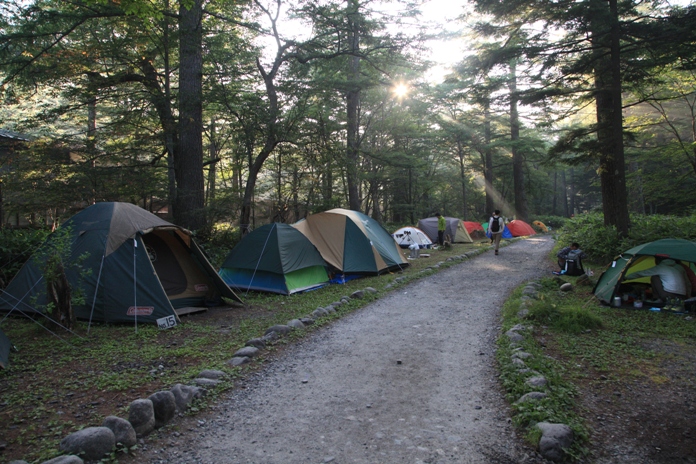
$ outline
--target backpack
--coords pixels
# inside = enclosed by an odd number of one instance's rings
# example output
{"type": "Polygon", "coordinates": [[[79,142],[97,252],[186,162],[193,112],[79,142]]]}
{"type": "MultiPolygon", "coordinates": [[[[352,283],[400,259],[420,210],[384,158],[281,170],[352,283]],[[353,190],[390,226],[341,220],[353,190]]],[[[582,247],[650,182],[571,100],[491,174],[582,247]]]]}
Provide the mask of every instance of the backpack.
{"type": "Polygon", "coordinates": [[[498,217],[492,217],[491,230],[492,233],[497,232],[500,230],[500,224],[499,222],[500,218],[498,217]]]}
{"type": "Polygon", "coordinates": [[[579,257],[574,258],[570,258],[566,260],[565,265],[565,270],[564,274],[571,276],[579,276],[585,273],[579,257]]]}

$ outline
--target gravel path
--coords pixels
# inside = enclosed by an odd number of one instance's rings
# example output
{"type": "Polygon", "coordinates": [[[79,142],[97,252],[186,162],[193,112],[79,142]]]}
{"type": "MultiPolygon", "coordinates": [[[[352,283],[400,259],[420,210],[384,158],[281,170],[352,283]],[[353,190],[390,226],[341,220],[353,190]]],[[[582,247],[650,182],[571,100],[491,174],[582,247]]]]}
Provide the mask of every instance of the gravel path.
{"type": "Polygon", "coordinates": [[[305,338],[291,347],[219,403],[212,412],[196,419],[200,426],[176,433],[160,448],[143,452],[138,462],[197,463],[253,463],[272,464],[313,463],[523,463],[541,462],[516,436],[510,423],[508,408],[498,387],[494,362],[495,340],[499,333],[500,308],[512,289],[549,271],[546,257],[554,244],[551,237],[541,236],[519,241],[501,249],[498,257],[490,251],[399,289],[305,338]]]}

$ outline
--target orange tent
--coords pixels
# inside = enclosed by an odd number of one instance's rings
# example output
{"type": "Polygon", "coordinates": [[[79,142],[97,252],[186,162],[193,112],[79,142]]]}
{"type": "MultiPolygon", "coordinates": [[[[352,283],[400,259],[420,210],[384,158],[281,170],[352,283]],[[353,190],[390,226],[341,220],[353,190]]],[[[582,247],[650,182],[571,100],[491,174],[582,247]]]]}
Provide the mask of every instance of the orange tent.
{"type": "Polygon", "coordinates": [[[507,227],[512,235],[513,237],[518,236],[526,236],[535,235],[536,233],[532,227],[524,221],[520,220],[513,220],[508,223],[507,227]]]}
{"type": "Polygon", "coordinates": [[[545,233],[548,232],[548,228],[543,222],[536,220],[532,222],[532,224],[538,227],[541,231],[545,233]]]}
{"type": "Polygon", "coordinates": [[[480,223],[476,222],[466,221],[462,221],[462,223],[469,234],[473,238],[481,238],[485,237],[485,232],[483,228],[480,223]]]}

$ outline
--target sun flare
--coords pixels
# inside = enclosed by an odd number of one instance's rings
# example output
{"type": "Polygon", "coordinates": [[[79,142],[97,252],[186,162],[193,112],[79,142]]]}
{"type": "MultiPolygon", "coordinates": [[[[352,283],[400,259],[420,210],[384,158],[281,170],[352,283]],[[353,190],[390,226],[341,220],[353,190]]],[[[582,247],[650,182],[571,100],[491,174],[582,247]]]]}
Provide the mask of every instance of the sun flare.
{"type": "Polygon", "coordinates": [[[402,83],[399,83],[394,86],[392,90],[393,94],[398,98],[404,98],[408,93],[409,89],[407,85],[402,83]]]}

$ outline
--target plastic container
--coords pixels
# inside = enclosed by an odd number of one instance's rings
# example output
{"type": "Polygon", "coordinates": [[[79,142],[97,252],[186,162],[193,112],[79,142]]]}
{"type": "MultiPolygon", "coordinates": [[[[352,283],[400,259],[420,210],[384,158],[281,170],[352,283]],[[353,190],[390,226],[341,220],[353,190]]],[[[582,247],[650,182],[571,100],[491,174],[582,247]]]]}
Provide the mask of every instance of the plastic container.
{"type": "Polygon", "coordinates": [[[621,297],[617,296],[613,298],[613,306],[616,307],[620,307],[622,303],[622,301],[621,297]]]}
{"type": "Polygon", "coordinates": [[[633,304],[634,308],[642,308],[643,306],[643,302],[641,301],[635,301],[633,304]]]}

